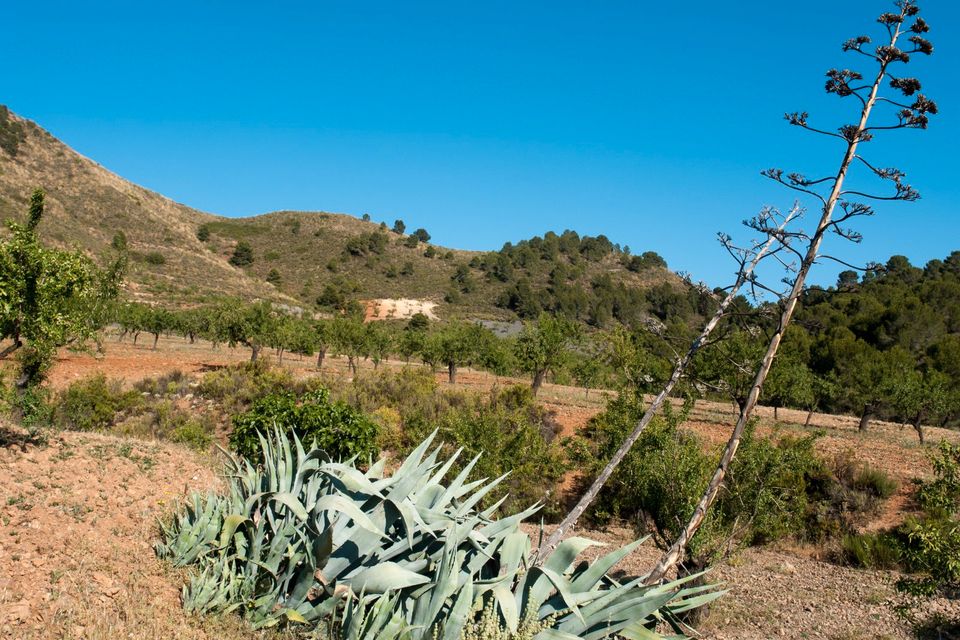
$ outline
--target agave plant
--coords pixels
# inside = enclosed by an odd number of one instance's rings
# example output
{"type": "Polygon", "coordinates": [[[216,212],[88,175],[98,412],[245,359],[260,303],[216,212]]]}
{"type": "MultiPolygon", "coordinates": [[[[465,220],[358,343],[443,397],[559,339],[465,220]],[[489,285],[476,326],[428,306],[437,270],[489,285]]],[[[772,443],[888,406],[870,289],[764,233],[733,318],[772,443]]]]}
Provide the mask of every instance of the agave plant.
{"type": "Polygon", "coordinates": [[[536,565],[530,538],[519,525],[538,510],[539,504],[509,517],[494,518],[499,503],[481,512],[476,505],[504,479],[468,481],[476,457],[445,484],[460,451],[441,463],[431,435],[412,452],[392,475],[385,476],[383,459],[363,473],[351,462],[330,461],[318,448],[306,452],[300,441],[277,431],[270,438],[259,437],[264,456],[261,467],[229,455],[229,488],[224,494],[197,495],[163,530],[157,553],[177,566],[194,565],[198,568],[182,591],[184,607],[193,612],[237,612],[257,627],[295,623],[324,628],[347,640],[457,640],[476,625],[482,613],[496,615],[507,634],[536,622],[537,639],[655,638],[662,622],[681,633],[676,615],[706,603],[721,594],[714,586],[687,587],[683,583],[698,576],[653,587],[643,586],[641,578],[620,583],[608,575],[612,568],[644,541],[640,540],[591,562],[577,562],[583,551],[597,543],[583,538],[568,538],[541,567],[536,565]]]}

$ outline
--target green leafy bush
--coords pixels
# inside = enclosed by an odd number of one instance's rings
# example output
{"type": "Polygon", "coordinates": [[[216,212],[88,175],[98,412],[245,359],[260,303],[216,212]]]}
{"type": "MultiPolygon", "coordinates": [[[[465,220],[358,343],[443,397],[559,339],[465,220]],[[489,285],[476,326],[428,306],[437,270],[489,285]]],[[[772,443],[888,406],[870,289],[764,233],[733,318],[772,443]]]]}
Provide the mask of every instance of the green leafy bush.
{"type": "Polygon", "coordinates": [[[270,366],[266,361],[257,361],[228,366],[206,374],[200,381],[196,392],[206,398],[217,401],[227,414],[235,414],[246,411],[253,403],[267,395],[284,392],[299,394],[309,391],[314,383],[299,381],[286,369],[270,366]]]}
{"type": "MultiPolygon", "coordinates": [[[[528,386],[512,386],[496,389],[487,394],[447,389],[439,385],[429,371],[412,367],[393,372],[381,372],[359,376],[348,386],[332,391],[351,405],[373,416],[388,409],[399,415],[399,433],[392,436],[392,446],[400,456],[410,451],[434,429],[440,429],[447,454],[461,447],[470,456],[483,453],[474,470],[483,477],[497,477],[509,471],[509,475],[496,491],[483,498],[483,505],[491,504],[508,494],[501,507],[504,513],[512,513],[521,506],[540,501],[545,503],[544,516],[548,521],[560,513],[556,487],[567,469],[563,448],[555,441],[559,427],[548,412],[535,403],[528,386]]],[[[456,471],[467,461],[461,459],[453,464],[456,471]]]]}
{"type": "MultiPolygon", "coordinates": [[[[760,544],[791,536],[817,541],[851,532],[861,513],[875,508],[879,501],[872,493],[889,495],[892,481],[879,472],[848,462],[840,475],[816,456],[814,445],[818,434],[801,437],[782,436],[758,437],[752,424],[746,430],[719,497],[687,550],[695,562],[708,562],[738,545],[760,544]]],[[[649,425],[602,491],[589,515],[598,524],[617,517],[631,522],[639,531],[651,531],[660,545],[671,544],[689,518],[715,470],[719,455],[694,433],[679,428],[687,413],[669,408],[649,425]]],[[[623,394],[609,403],[607,410],[594,418],[577,436],[566,443],[571,460],[585,470],[583,481],[592,481],[641,416],[646,405],[634,395],[623,394]]]]}
{"type": "Polygon", "coordinates": [[[55,424],[62,428],[81,431],[90,431],[108,428],[122,417],[122,413],[142,405],[141,395],[133,390],[123,390],[121,381],[109,380],[101,373],[91,377],[74,382],[57,396],[53,414],[55,424]]]}
{"type": "Polygon", "coordinates": [[[323,451],[333,459],[345,459],[357,457],[364,463],[378,454],[378,425],[362,413],[342,402],[330,402],[328,390],[321,389],[307,393],[299,398],[290,392],[271,393],[255,402],[249,411],[234,417],[230,443],[237,453],[252,460],[260,453],[260,436],[278,429],[287,434],[295,434],[301,440],[323,451]]]}

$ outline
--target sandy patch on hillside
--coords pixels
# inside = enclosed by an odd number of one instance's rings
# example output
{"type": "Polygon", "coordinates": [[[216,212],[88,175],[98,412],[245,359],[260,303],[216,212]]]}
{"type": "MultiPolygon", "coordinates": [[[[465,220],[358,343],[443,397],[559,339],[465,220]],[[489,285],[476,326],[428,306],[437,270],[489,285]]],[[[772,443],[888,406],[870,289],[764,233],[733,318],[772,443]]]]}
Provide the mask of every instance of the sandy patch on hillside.
{"type": "Polygon", "coordinates": [[[376,299],[365,301],[365,321],[400,319],[408,319],[419,312],[432,320],[439,320],[438,316],[434,313],[437,303],[425,300],[409,299],[376,299]]]}

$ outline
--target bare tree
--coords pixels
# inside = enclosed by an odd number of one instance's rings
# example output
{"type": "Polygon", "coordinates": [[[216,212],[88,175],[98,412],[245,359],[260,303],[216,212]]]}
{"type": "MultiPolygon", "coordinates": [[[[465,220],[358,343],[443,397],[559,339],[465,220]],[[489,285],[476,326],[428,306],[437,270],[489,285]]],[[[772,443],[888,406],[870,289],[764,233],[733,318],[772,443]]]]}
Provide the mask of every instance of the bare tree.
{"type": "Polygon", "coordinates": [[[927,127],[929,115],[938,112],[935,103],[920,93],[920,82],[915,78],[893,76],[890,70],[892,65],[909,63],[912,53],[932,54],[932,44],[921,35],[928,31],[928,24],[918,15],[919,9],[915,0],[898,0],[898,13],[884,13],[877,19],[886,29],[888,40],[870,52],[864,49],[872,40],[867,36],[859,36],[844,43],[843,50],[859,54],[873,61],[878,68],[871,84],[859,84],[864,76],[851,69],[832,69],[827,72],[826,91],[842,98],[853,97],[860,103],[859,122],[840,126],[836,133],[809,126],[806,112],[787,114],[786,118],[791,124],[815,133],[837,138],[843,141],[845,149],[836,174],[811,180],[798,173],[785,174],[779,169],[771,169],[763,172],[767,177],[815,198],[822,204],[821,217],[814,232],[808,237],[801,233],[793,234],[791,238],[805,238],[807,245],[803,253],[787,245],[800,261],[787,295],[780,300],[781,310],[779,321],[756,373],[753,385],[709,484],[686,526],[672,546],[665,552],[646,579],[647,584],[657,583],[680,561],[688,543],[700,527],[720,488],[753,411],[786,329],[790,323],[810,269],[821,258],[830,258],[844,264],[841,260],[820,254],[822,242],[828,233],[835,233],[843,238],[857,242],[861,239],[860,233],[840,225],[853,218],[873,214],[872,208],[864,203],[852,201],[850,197],[877,200],[916,200],[920,195],[903,181],[904,173],[894,168],[880,168],[864,159],[858,152],[859,145],[872,139],[875,131],[927,127]],[[855,163],[860,163],[881,179],[890,181],[894,186],[891,194],[876,194],[843,189],[848,172],[855,163]],[[867,126],[872,111],[880,103],[896,108],[895,121],[879,126],[867,126]],[[880,96],[878,92],[887,79],[890,87],[908,97],[917,95],[910,104],[880,96]],[[898,44],[904,36],[913,45],[911,50],[899,49],[898,44]],[[834,216],[838,204],[842,213],[834,216]]]}

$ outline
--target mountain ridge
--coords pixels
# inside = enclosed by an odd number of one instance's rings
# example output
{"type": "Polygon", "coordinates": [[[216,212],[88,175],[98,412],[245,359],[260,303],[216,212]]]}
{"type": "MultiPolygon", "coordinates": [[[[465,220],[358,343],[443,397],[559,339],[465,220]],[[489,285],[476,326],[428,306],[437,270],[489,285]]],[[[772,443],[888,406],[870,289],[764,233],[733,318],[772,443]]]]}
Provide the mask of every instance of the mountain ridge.
{"type": "MultiPolygon", "coordinates": [[[[532,266],[523,254],[514,280],[490,276],[496,253],[452,249],[417,240],[384,224],[337,213],[280,210],[236,219],[204,212],[127,180],[76,151],[35,123],[0,106],[0,219],[23,217],[32,189],[41,187],[46,191],[47,215],[40,232],[45,240],[59,246],[75,246],[98,258],[108,252],[117,232],[123,231],[131,258],[126,290],[133,299],[171,303],[195,303],[225,296],[269,299],[288,304],[311,306],[318,301],[334,306],[339,299],[420,299],[435,302],[442,317],[461,316],[512,319],[521,314],[502,302],[510,287],[529,286],[535,291],[553,287],[558,257],[538,258],[532,266]],[[240,243],[249,245],[252,262],[230,260],[240,243]]],[[[663,266],[637,273],[626,268],[620,247],[599,236],[611,249],[597,258],[580,261],[578,254],[562,261],[573,266],[563,283],[589,289],[597,278],[610,273],[626,288],[646,288],[665,283],[681,288],[682,280],[663,266]]],[[[504,247],[524,247],[525,241],[504,247]]]]}

